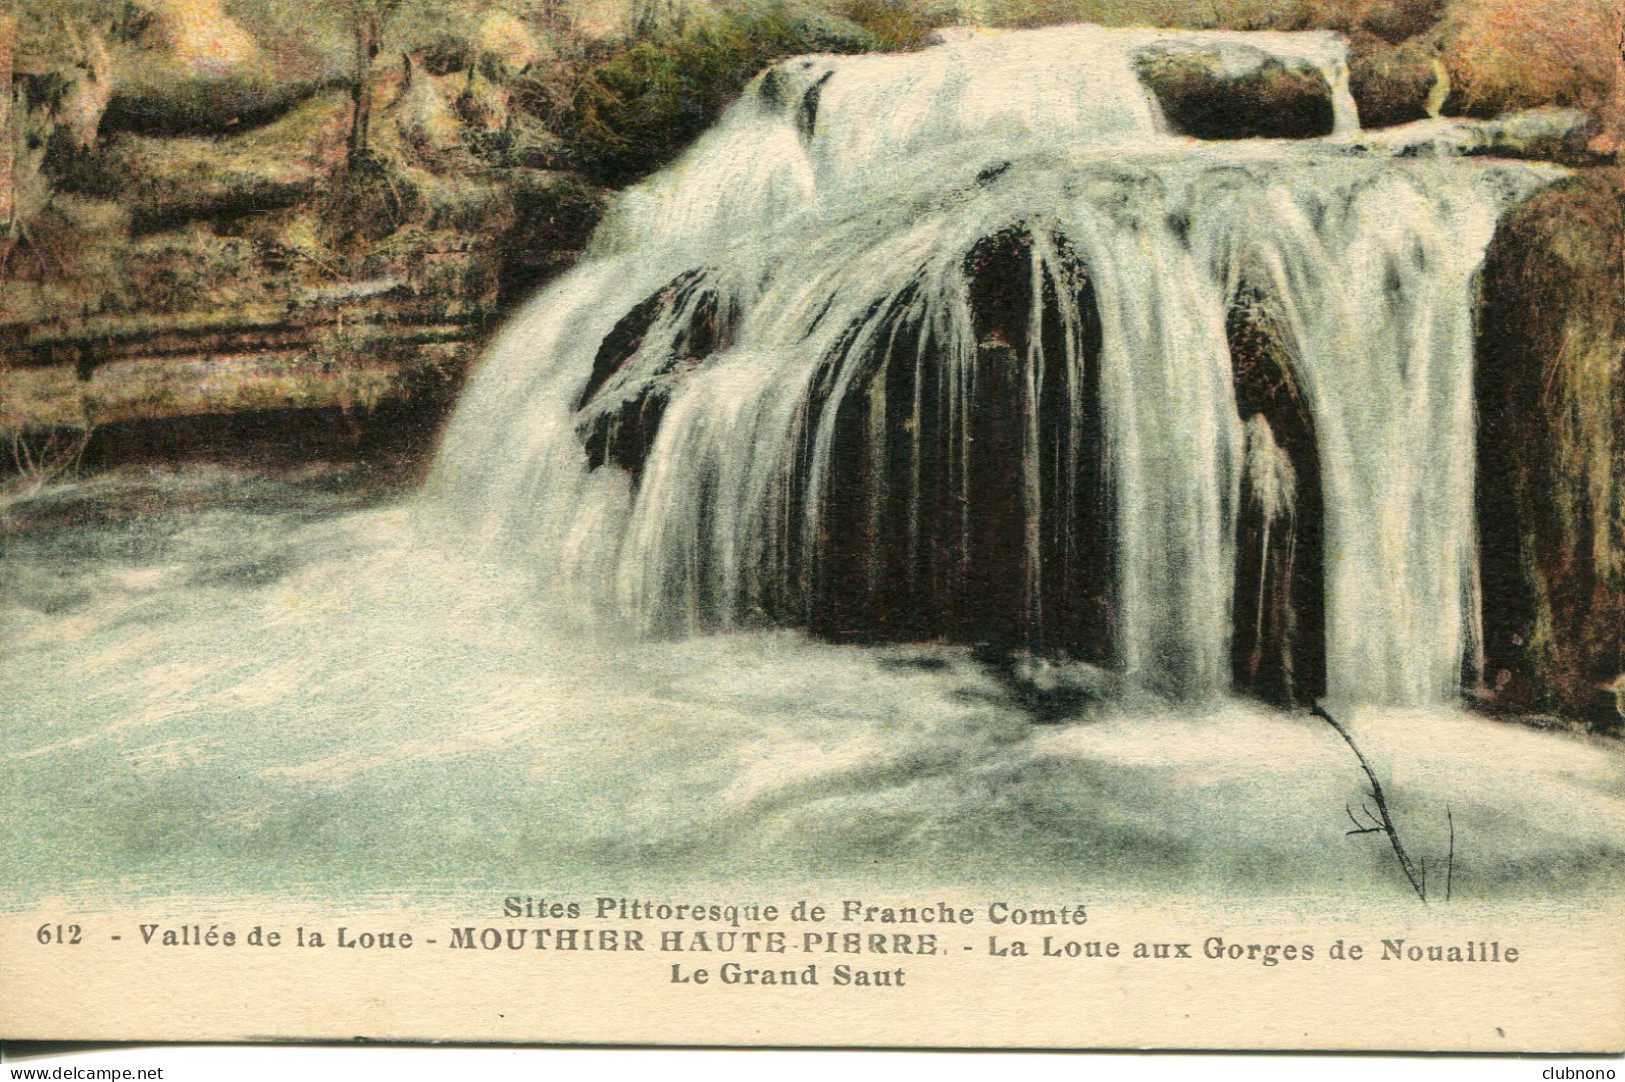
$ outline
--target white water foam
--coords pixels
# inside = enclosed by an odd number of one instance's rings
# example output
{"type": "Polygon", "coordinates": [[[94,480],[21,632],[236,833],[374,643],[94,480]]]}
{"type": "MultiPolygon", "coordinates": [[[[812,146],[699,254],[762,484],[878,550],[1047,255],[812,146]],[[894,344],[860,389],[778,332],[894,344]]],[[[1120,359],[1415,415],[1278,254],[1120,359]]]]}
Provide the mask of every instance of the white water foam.
{"type": "MultiPolygon", "coordinates": [[[[1088,28],[962,37],[914,56],[790,60],[764,75],[683,160],[624,195],[583,266],[545,293],[505,333],[475,382],[447,440],[435,482],[468,510],[474,529],[516,540],[577,613],[622,612],[648,631],[755,625],[805,589],[833,495],[793,506],[793,488],[822,493],[839,448],[834,408],[824,411],[806,449],[796,436],[820,379],[835,378],[832,402],[853,394],[860,374],[830,357],[889,349],[876,313],[903,305],[907,324],[927,332],[944,399],[943,445],[913,449],[963,472],[978,362],[965,259],[981,240],[1013,228],[1032,236],[1034,280],[1063,278],[1062,244],[1087,268],[1102,329],[1100,388],[1113,504],[1117,668],[1151,685],[1202,697],[1227,690],[1241,434],[1225,334],[1225,312],[1242,282],[1263,293],[1281,325],[1316,425],[1326,498],[1326,649],[1330,698],[1338,702],[1421,703],[1451,700],[1477,649],[1473,507],[1472,282],[1501,210],[1558,174],[1552,166],[1415,159],[1350,145],[1351,103],[1338,105],[1340,133],[1324,140],[1199,143],[1170,135],[1133,68],[1137,53],[1154,43],[1313,63],[1343,98],[1343,44],[1328,34],[1173,34],[1088,28]],[[669,308],[596,400],[631,402],[653,382],[670,398],[638,484],[614,466],[590,470],[573,415],[605,338],[625,314],[688,271],[738,320],[730,341],[696,365],[672,366],[671,343],[696,317],[691,305],[669,308]]],[[[1059,315],[1073,384],[1081,384],[1083,313],[1062,298],[1059,315]]],[[[1021,468],[1028,519],[1042,506],[1035,442],[1027,439],[1021,468]]]]}

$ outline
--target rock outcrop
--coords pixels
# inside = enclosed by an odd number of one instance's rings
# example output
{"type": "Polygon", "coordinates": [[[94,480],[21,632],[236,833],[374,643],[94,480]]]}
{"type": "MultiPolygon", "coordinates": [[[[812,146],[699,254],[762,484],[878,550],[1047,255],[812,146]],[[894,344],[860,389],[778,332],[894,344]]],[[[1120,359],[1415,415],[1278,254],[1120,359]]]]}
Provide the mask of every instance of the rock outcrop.
{"type": "Polygon", "coordinates": [[[16,462],[0,457],[0,475],[39,468],[33,449],[91,443],[84,461],[112,461],[180,431],[221,436],[243,417],[268,434],[282,417],[304,442],[326,422],[359,432],[375,414],[419,418],[421,452],[433,444],[434,419],[449,403],[504,309],[576,259],[602,212],[602,194],[568,173],[509,164],[499,149],[483,157],[455,116],[445,145],[425,151],[390,129],[365,161],[347,162],[348,101],[343,91],[316,94],[267,124],[234,126],[227,136],[162,136],[110,130],[59,173],[30,224],[28,243],[10,253],[0,314],[0,430],[10,437],[16,462]]]}
{"type": "Polygon", "coordinates": [[[1491,248],[1483,279],[1479,383],[1480,513],[1486,650],[1485,702],[1516,711],[1554,712],[1610,728],[1621,724],[1612,689],[1625,669],[1625,187],[1618,172],[1595,170],[1541,193],[1506,218],[1491,248]]]}
{"type": "Polygon", "coordinates": [[[1290,65],[1261,53],[1237,62],[1238,47],[1232,46],[1228,53],[1170,45],[1147,50],[1137,61],[1138,73],[1160,102],[1164,115],[1176,131],[1200,139],[1311,138],[1332,133],[1335,119],[1331,87],[1320,70],[1308,64],[1290,65]]]}

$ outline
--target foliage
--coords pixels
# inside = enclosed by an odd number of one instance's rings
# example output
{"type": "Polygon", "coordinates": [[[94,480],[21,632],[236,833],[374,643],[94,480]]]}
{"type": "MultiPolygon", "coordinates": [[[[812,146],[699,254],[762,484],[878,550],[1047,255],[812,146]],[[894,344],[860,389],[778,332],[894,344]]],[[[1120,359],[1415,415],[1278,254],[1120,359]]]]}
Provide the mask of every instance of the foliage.
{"type": "Polygon", "coordinates": [[[933,30],[949,20],[947,11],[931,11],[924,5],[903,0],[846,0],[839,9],[839,14],[863,30],[870,37],[873,48],[883,51],[911,51],[928,44],[933,30]]]}
{"type": "Polygon", "coordinates": [[[48,486],[76,474],[94,432],[94,425],[87,420],[75,425],[31,430],[0,414],[0,510],[19,500],[28,498],[48,486]]]}
{"type": "Polygon", "coordinates": [[[259,246],[244,237],[219,237],[209,230],[195,225],[180,230],[143,237],[132,245],[126,267],[143,306],[171,312],[231,305],[255,298],[264,273],[259,256],[259,246]]]}
{"type": "MultiPolygon", "coordinates": [[[[554,110],[545,118],[573,148],[574,161],[604,184],[621,185],[658,168],[706,128],[752,77],[773,60],[807,52],[867,50],[876,46],[876,38],[850,21],[784,6],[739,5],[718,6],[652,36],[615,43],[587,60],[566,100],[553,99],[554,110]]],[[[919,44],[924,36],[897,21],[884,27],[919,44]]],[[[529,95],[528,101],[548,103],[542,95],[529,95]]]]}

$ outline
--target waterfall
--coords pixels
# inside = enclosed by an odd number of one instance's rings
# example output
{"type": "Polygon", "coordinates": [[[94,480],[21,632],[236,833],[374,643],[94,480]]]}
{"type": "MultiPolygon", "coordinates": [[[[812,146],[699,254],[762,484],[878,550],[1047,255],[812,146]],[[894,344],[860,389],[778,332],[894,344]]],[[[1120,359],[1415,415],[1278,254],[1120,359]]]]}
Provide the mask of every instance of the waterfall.
{"type": "Polygon", "coordinates": [[[583,263],[529,304],[494,344],[448,432],[432,482],[481,544],[504,546],[533,567],[561,619],[624,619],[653,635],[792,624],[838,639],[988,642],[1073,655],[1179,697],[1225,694],[1236,680],[1235,623],[1265,624],[1237,585],[1292,573],[1323,618],[1294,624],[1333,701],[1426,704],[1455,696],[1477,648],[1473,369],[1474,276],[1501,210],[1557,175],[1552,166],[1411,156],[1359,146],[1344,45],[1332,34],[1179,33],[1071,28],[998,34],[966,33],[912,56],[800,57],[767,70],[679,162],[623,194],[583,263]],[[1141,77],[1141,59],[1157,50],[1203,57],[1220,79],[1266,69],[1315,73],[1330,105],[1323,138],[1198,141],[1180,134],[1141,77]],[[1238,560],[1287,570],[1238,574],[1238,560]]]}

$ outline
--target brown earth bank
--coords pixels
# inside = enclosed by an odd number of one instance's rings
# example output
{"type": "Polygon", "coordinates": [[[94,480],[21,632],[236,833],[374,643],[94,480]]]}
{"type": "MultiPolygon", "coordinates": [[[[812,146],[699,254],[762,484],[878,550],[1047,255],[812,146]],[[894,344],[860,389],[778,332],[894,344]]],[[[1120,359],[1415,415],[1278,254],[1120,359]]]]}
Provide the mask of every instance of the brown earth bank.
{"type": "MultiPolygon", "coordinates": [[[[218,455],[234,455],[245,431],[261,444],[284,417],[283,455],[320,452],[405,417],[441,418],[490,334],[512,308],[577,259],[603,212],[606,190],[659,168],[708,125],[751,76],[776,57],[823,50],[858,51],[922,43],[912,20],[764,6],[672,19],[610,3],[470,4],[444,11],[368,0],[282,5],[185,0],[49,0],[0,21],[0,161],[0,485],[30,486],[64,473],[170,456],[177,432],[195,455],[213,433],[218,455]],[[314,416],[338,419],[330,439],[310,428],[314,416]]],[[[426,458],[438,426],[415,423],[392,441],[426,458]]]]}
{"type": "MultiPolygon", "coordinates": [[[[57,166],[48,195],[0,249],[0,434],[0,473],[31,484],[55,472],[166,457],[169,440],[150,445],[136,434],[186,430],[194,449],[209,431],[221,438],[214,451],[231,456],[243,431],[267,435],[278,415],[287,419],[286,455],[308,439],[313,454],[358,427],[372,432],[402,415],[441,417],[486,340],[509,308],[576,259],[602,212],[602,190],[577,172],[517,163],[507,154],[481,156],[468,148],[469,126],[447,119],[444,147],[432,153],[409,142],[417,115],[404,106],[383,112],[392,125],[363,152],[348,152],[348,97],[330,90],[304,99],[273,121],[227,137],[155,136],[113,130],[57,166]],[[341,419],[332,439],[319,438],[305,421],[317,415],[341,419]],[[210,423],[252,416],[253,424],[210,423]]],[[[416,425],[401,437],[427,456],[437,425],[416,425]]],[[[408,102],[408,80],[397,75],[374,89],[408,102]]]]}

